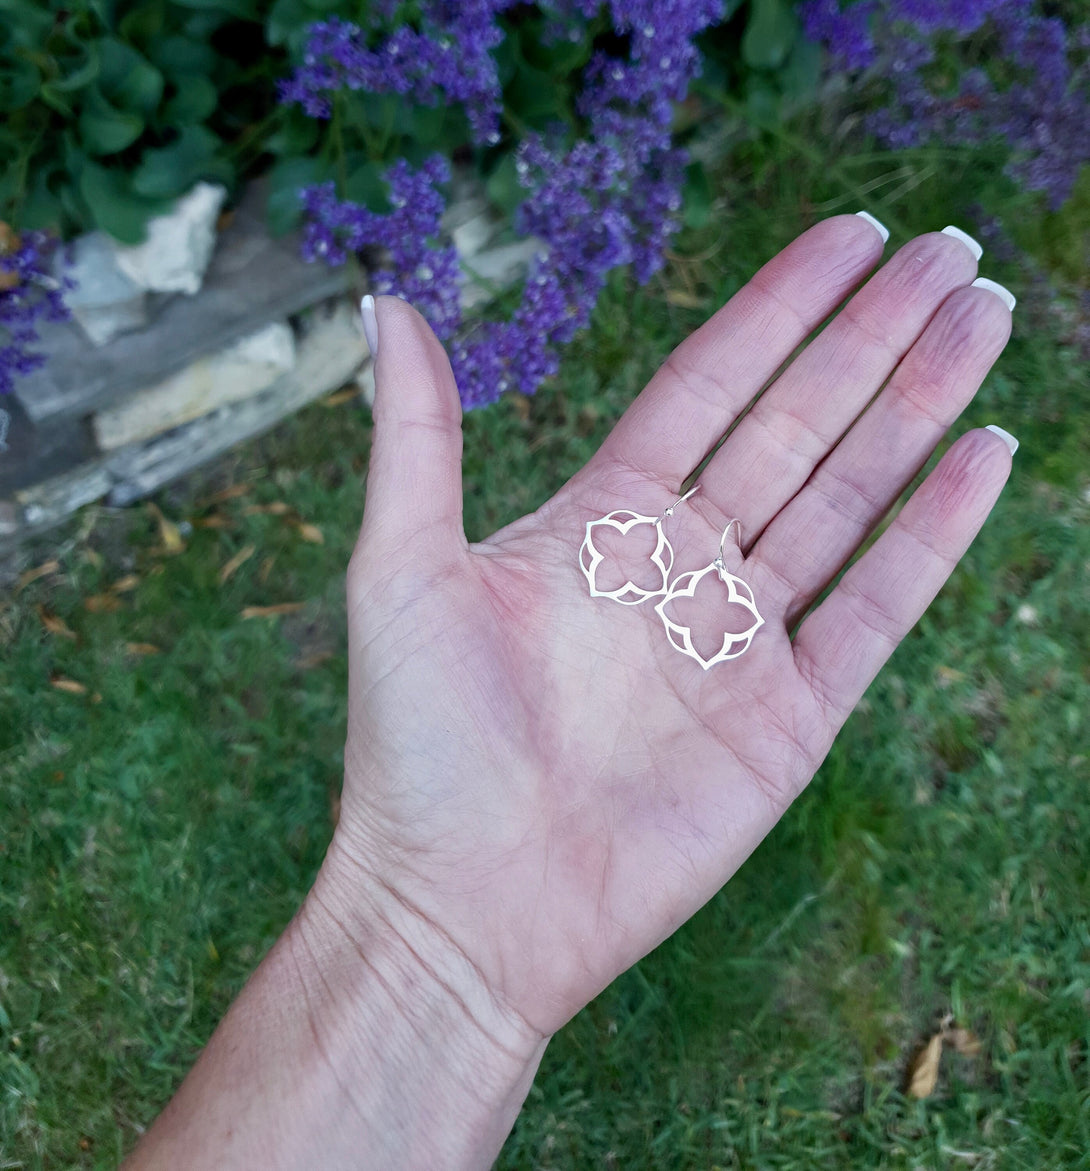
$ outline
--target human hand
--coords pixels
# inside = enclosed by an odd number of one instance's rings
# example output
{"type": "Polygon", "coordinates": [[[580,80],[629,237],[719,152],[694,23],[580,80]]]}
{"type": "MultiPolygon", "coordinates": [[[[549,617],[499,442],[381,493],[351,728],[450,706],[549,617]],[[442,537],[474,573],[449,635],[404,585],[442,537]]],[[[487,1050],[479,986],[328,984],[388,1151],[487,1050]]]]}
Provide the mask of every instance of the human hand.
{"type": "MultiPolygon", "coordinates": [[[[898,252],[799,355],[792,353],[862,282],[881,254],[877,232],[859,218],[828,219],[795,241],[670,356],[591,462],[535,514],[470,547],[461,528],[459,400],[444,351],[419,314],[393,297],[380,300],[375,434],[363,527],[349,571],[349,725],[341,819],[312,892],[223,1019],[189,1076],[130,1157],[127,1167],[486,1167],[497,1154],[525,1096],[549,1036],[617,974],[675,929],[731,876],[808,781],[870,680],[943,583],[991,509],[1011,466],[1003,436],[975,430],[957,440],[886,530],[811,614],[806,612],[897,499],[972,395],[1009,335],[1010,311],[993,291],[970,287],[976,263],[966,245],[942,233],[917,238],[898,252]],[[661,525],[676,552],[670,581],[713,562],[729,519],[738,518],[746,543],[724,547],[725,569],[749,583],[764,621],[743,655],[705,668],[673,647],[653,602],[630,606],[589,594],[579,554],[588,523],[623,508],[656,518],[673,503],[691,472],[738,421],[700,476],[701,489],[661,525]],[[750,411],[745,407],[791,358],[750,411]]],[[[704,660],[754,618],[708,573],[691,599],[668,602],[666,615],[688,626],[704,660]]],[[[648,559],[658,528],[642,524],[612,546],[594,579],[598,588],[662,585],[648,559]]]]}
{"type": "MultiPolygon", "coordinates": [[[[744,289],[672,353],[593,459],[543,507],[476,545],[466,543],[461,521],[460,408],[446,354],[418,314],[396,298],[379,299],[374,442],[363,526],[348,576],[350,671],[349,727],[341,818],[319,894],[351,935],[380,918],[476,1013],[479,1005],[507,1048],[553,1033],[613,978],[677,928],[729,879],[811,778],[864,689],[946,580],[994,504],[1012,465],[1003,437],[980,429],[959,438],[881,536],[812,613],[806,612],[895,503],[972,396],[1009,336],[1011,313],[993,291],[971,287],[977,264],[965,244],[940,232],[919,237],[897,252],[798,355],[795,349],[858,288],[882,256],[876,229],[856,216],[822,221],[771,260],[744,289]],[[749,584],[764,622],[744,656],[705,669],[672,647],[652,601],[633,607],[590,596],[578,559],[587,523],[620,508],[659,517],[705,455],[738,422],[700,477],[701,490],[663,522],[676,556],[671,577],[710,564],[730,518],[741,520],[744,554],[728,540],[725,567],[749,584]],[[748,414],[747,405],[790,359],[748,414]]],[[[738,624],[713,573],[672,616],[691,625],[705,656],[738,624]]],[[[628,540],[610,550],[619,565],[614,585],[640,573],[641,552],[628,540]]]]}

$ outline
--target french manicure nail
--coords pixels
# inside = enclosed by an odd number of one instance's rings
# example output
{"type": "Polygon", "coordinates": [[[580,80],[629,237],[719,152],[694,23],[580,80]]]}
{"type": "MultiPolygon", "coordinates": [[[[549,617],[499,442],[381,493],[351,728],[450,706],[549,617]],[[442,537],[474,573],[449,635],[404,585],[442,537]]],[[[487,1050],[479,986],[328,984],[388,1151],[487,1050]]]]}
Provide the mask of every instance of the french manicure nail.
{"type": "Polygon", "coordinates": [[[889,238],[889,231],[877,218],[865,211],[858,211],[856,215],[872,225],[880,234],[884,244],[889,238]]]}
{"type": "Polygon", "coordinates": [[[1012,312],[1016,304],[1016,299],[1013,294],[1003,286],[996,282],[984,277],[979,277],[972,282],[972,287],[985,289],[997,295],[1007,306],[1012,312]]]}
{"type": "Polygon", "coordinates": [[[1000,437],[1006,444],[1012,456],[1015,454],[1019,446],[1018,440],[1008,432],[1001,428],[995,425],[988,425],[986,429],[1000,437]]]}
{"type": "Polygon", "coordinates": [[[942,229],[942,234],[945,234],[959,241],[964,244],[973,256],[975,260],[979,261],[983,254],[983,248],[975,239],[962,230],[953,225],[948,225],[942,229]]]}
{"type": "Polygon", "coordinates": [[[361,299],[360,309],[365,337],[373,360],[377,358],[378,350],[378,329],[374,295],[368,294],[361,299]]]}

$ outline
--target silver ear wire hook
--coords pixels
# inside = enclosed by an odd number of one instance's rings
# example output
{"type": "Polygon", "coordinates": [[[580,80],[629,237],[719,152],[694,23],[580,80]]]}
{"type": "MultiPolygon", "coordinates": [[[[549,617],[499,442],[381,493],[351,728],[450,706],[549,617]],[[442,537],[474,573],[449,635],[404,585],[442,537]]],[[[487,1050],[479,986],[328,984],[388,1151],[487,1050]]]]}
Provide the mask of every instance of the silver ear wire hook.
{"type": "Polygon", "coordinates": [[[737,518],[732,518],[728,523],[725,529],[720,543],[718,555],[716,559],[713,563],[714,567],[718,569],[721,579],[726,571],[724,560],[724,551],[726,541],[732,527],[737,526],[737,535],[736,542],[741,551],[742,535],[741,521],[737,518]]]}
{"type": "Polygon", "coordinates": [[[700,489],[701,485],[697,483],[686,493],[671,504],[656,521],[658,525],[667,517],[672,517],[676,507],[690,498],[700,489]]]}

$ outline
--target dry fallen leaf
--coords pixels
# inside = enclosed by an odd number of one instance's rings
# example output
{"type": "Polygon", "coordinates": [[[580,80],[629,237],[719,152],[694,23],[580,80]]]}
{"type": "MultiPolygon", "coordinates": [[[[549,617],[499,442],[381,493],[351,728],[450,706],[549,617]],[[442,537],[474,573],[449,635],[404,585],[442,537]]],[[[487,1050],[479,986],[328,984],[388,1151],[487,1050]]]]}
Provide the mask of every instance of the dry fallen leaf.
{"type": "MultiPolygon", "coordinates": [[[[20,246],[20,238],[6,222],[0,221],[0,256],[18,250],[20,246]]],[[[18,272],[14,270],[2,270],[0,274],[0,292],[10,290],[20,283],[20,277],[18,272]]]]}
{"type": "Polygon", "coordinates": [[[43,626],[49,633],[74,640],[78,637],[68,626],[64,620],[46,610],[42,605],[38,604],[36,608],[38,615],[43,626]]]}
{"type": "Polygon", "coordinates": [[[315,525],[299,521],[295,526],[300,536],[306,541],[318,544],[324,544],[324,536],[321,530],[315,525]]]}
{"type": "Polygon", "coordinates": [[[701,309],[704,305],[704,300],[687,291],[678,289],[671,289],[666,292],[665,297],[668,303],[679,307],[691,309],[701,309]]]}
{"type": "Polygon", "coordinates": [[[86,694],[88,689],[85,685],[69,678],[63,677],[55,677],[51,679],[51,684],[55,689],[72,694],[86,694]]]}
{"type": "Polygon", "coordinates": [[[274,554],[265,558],[262,563],[259,573],[259,580],[262,585],[266,583],[277,558],[274,554]]]}
{"type": "Polygon", "coordinates": [[[206,506],[234,499],[246,494],[251,490],[252,485],[244,483],[237,483],[228,486],[204,499],[201,503],[206,506]]]}
{"type": "Polygon", "coordinates": [[[244,547],[224,564],[219,573],[218,581],[221,586],[255,553],[256,547],[251,544],[244,547]]]}
{"type": "Polygon", "coordinates": [[[305,607],[305,603],[301,602],[283,603],[266,606],[249,606],[244,608],[241,613],[242,619],[277,616],[297,612],[305,607]]]}
{"type": "Polygon", "coordinates": [[[186,548],[179,529],[174,522],[165,517],[161,510],[154,503],[149,502],[147,506],[148,510],[157,519],[162,545],[162,551],[172,555],[182,551],[186,548]]]}
{"type": "Polygon", "coordinates": [[[127,642],[125,645],[126,652],[130,654],[142,656],[153,655],[161,653],[161,648],[154,644],[143,642],[127,642]]]}
{"type": "Polygon", "coordinates": [[[134,574],[128,574],[114,582],[108,587],[109,592],[116,594],[132,591],[140,584],[140,579],[138,575],[134,574]]]}
{"type": "Polygon", "coordinates": [[[101,568],[103,562],[103,558],[96,550],[88,548],[83,551],[83,555],[87,563],[91,565],[95,568],[101,568]]]}
{"type": "Polygon", "coordinates": [[[272,515],[285,515],[291,512],[291,508],[286,502],[280,501],[277,501],[266,504],[258,504],[248,505],[243,511],[243,515],[265,514],[272,515]]]}
{"type": "Polygon", "coordinates": [[[322,405],[328,408],[333,408],[360,397],[360,390],[358,386],[350,386],[337,391],[322,400],[322,405]]]}
{"type": "Polygon", "coordinates": [[[906,1092],[908,1096],[920,1099],[927,1098],[933,1093],[936,1086],[943,1043],[943,1033],[938,1033],[931,1037],[927,1044],[917,1051],[909,1065],[906,1078],[906,1092]]]}
{"type": "Polygon", "coordinates": [[[16,592],[20,591],[37,579],[59,570],[61,566],[57,560],[50,559],[33,569],[27,570],[17,579],[16,592]]]}
{"type": "Polygon", "coordinates": [[[221,513],[213,513],[206,517],[198,518],[193,521],[194,527],[208,529],[225,529],[231,526],[232,522],[230,517],[221,513]]]}
{"type": "Polygon", "coordinates": [[[945,665],[941,665],[936,668],[935,674],[936,676],[936,685],[941,690],[947,689],[954,684],[963,681],[966,677],[963,672],[954,668],[945,665]]]}
{"type": "Polygon", "coordinates": [[[315,651],[300,657],[295,664],[296,668],[302,670],[309,670],[333,658],[335,653],[330,650],[315,651]]]}
{"type": "Polygon", "coordinates": [[[84,608],[91,613],[108,613],[118,611],[122,606],[122,601],[116,594],[110,593],[88,596],[84,601],[84,608]]]}
{"type": "Polygon", "coordinates": [[[981,1050],[981,1041],[968,1029],[957,1027],[947,1029],[944,1034],[944,1040],[960,1055],[972,1058],[978,1056],[981,1050]]]}

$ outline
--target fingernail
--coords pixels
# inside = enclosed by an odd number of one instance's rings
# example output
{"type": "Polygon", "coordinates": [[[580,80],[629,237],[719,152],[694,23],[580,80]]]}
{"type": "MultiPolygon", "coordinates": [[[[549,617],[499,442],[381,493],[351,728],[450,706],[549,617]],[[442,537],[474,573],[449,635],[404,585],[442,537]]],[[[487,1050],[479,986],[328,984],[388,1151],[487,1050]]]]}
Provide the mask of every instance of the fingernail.
{"type": "Polygon", "coordinates": [[[360,309],[365,337],[371,354],[372,359],[376,359],[378,351],[378,328],[374,297],[369,293],[361,299],[360,309]]]}
{"type": "Polygon", "coordinates": [[[1006,444],[1012,456],[1015,454],[1019,446],[1018,440],[1008,432],[1001,428],[995,425],[988,425],[986,429],[1000,437],[1006,444]]]}
{"type": "Polygon", "coordinates": [[[948,225],[942,229],[942,234],[945,234],[963,243],[977,261],[982,257],[983,249],[981,245],[972,237],[965,232],[953,225],[948,225]]]}
{"type": "Polygon", "coordinates": [[[880,234],[884,244],[889,238],[889,230],[877,219],[872,215],[865,211],[858,211],[856,215],[872,225],[880,234]]]}
{"type": "Polygon", "coordinates": [[[979,277],[972,282],[972,287],[985,289],[997,295],[1007,306],[1012,312],[1016,304],[1016,299],[1013,294],[1003,286],[996,282],[984,277],[979,277]]]}

